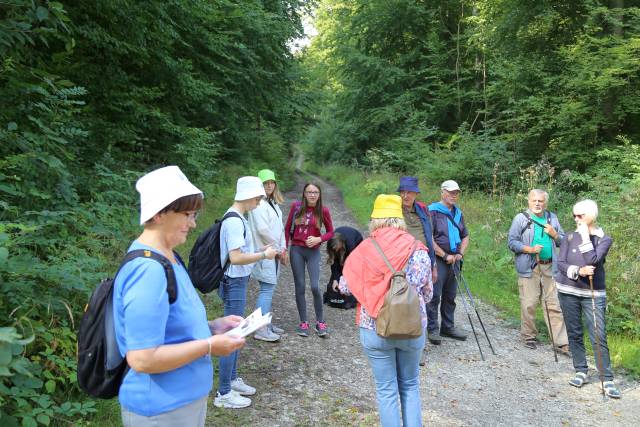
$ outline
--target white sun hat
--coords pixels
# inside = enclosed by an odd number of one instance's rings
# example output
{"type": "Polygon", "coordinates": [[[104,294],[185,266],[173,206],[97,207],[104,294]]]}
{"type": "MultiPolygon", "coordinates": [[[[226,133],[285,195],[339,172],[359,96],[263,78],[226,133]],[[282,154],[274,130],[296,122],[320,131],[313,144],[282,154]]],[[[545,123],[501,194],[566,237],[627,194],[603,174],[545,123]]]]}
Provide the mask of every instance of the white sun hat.
{"type": "Polygon", "coordinates": [[[167,206],[181,197],[198,194],[203,192],[193,185],[179,168],[178,166],[167,166],[148,173],[139,179],[136,184],[136,188],[140,195],[140,224],[142,225],[167,206]]]}
{"type": "Polygon", "coordinates": [[[441,184],[441,188],[442,190],[453,191],[460,191],[460,188],[457,182],[453,180],[446,180],[441,184]]]}
{"type": "Polygon", "coordinates": [[[256,197],[261,196],[266,197],[266,195],[262,182],[259,177],[251,176],[246,176],[238,179],[237,182],[237,187],[236,194],[234,198],[235,201],[241,201],[250,199],[256,197]]]}

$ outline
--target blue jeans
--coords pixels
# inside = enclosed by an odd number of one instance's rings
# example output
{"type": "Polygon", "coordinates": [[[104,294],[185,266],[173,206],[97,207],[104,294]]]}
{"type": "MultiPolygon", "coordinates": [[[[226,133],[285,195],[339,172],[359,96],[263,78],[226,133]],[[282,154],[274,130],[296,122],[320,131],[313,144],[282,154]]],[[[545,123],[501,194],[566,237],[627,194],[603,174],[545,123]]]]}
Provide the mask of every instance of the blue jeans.
{"type": "Polygon", "coordinates": [[[259,281],[259,285],[260,287],[256,302],[256,308],[260,307],[263,314],[271,312],[272,306],[272,298],[273,294],[276,284],[259,281]]]}
{"type": "MultiPolygon", "coordinates": [[[[223,301],[224,305],[224,316],[233,315],[244,316],[246,300],[247,287],[250,276],[232,278],[225,276],[218,291],[219,295],[223,301]]],[[[239,349],[227,356],[219,357],[219,383],[218,390],[221,395],[228,394],[231,390],[231,382],[237,378],[237,367],[240,350],[239,349]]]]}
{"type": "Polygon", "coordinates": [[[575,371],[587,374],[588,368],[584,344],[584,336],[582,319],[584,318],[594,353],[597,370],[602,373],[605,381],[613,380],[605,325],[606,297],[595,297],[595,315],[597,328],[594,327],[594,312],[591,298],[572,295],[559,292],[558,296],[565,321],[571,354],[575,371]],[[604,366],[600,366],[596,344],[596,328],[599,337],[601,359],[604,366]]]}
{"type": "Polygon", "coordinates": [[[387,339],[379,336],[375,331],[360,327],[360,340],[373,372],[376,384],[376,391],[380,422],[383,427],[400,427],[401,423],[406,427],[422,426],[420,391],[419,386],[419,360],[425,341],[425,333],[420,337],[412,339],[387,339]],[[400,400],[400,409],[398,405],[398,396],[400,400]]]}

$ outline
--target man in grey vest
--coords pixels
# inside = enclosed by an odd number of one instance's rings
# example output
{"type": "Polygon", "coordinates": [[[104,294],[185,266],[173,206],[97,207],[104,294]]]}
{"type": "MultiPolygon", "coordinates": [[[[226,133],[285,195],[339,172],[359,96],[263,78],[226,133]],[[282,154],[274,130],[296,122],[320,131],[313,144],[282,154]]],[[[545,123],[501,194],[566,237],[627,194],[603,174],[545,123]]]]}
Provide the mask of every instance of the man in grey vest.
{"type": "Polygon", "coordinates": [[[560,353],[569,355],[567,333],[558,299],[557,292],[553,276],[557,270],[556,260],[558,248],[565,234],[559,222],[556,214],[546,210],[549,195],[545,190],[534,189],[529,192],[528,199],[528,209],[516,215],[513,220],[508,235],[508,247],[515,255],[515,266],[519,277],[518,282],[521,310],[521,335],[526,347],[535,349],[537,341],[537,329],[535,323],[535,312],[540,298],[544,298],[543,308],[549,311],[543,317],[560,353]]]}

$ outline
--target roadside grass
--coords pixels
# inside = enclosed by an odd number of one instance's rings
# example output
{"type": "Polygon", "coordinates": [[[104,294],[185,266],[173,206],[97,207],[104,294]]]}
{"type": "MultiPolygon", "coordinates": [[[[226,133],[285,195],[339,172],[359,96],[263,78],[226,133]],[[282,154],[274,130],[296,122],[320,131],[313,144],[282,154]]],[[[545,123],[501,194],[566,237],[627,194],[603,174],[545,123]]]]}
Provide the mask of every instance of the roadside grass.
{"type": "MultiPolygon", "coordinates": [[[[507,233],[514,215],[525,207],[526,201],[511,194],[494,196],[476,192],[463,192],[460,202],[470,232],[471,242],[465,260],[463,274],[474,296],[498,308],[501,317],[518,329],[520,322],[520,314],[517,278],[513,265],[512,256],[506,244],[507,233]]],[[[305,166],[310,171],[332,182],[341,190],[346,204],[361,225],[366,228],[375,197],[379,194],[396,194],[398,175],[389,173],[374,173],[338,165],[318,165],[308,162],[305,166]]],[[[640,302],[640,292],[631,286],[629,278],[637,277],[639,266],[633,263],[633,252],[627,241],[613,253],[609,254],[607,266],[608,288],[640,302]]],[[[628,334],[614,332],[608,334],[608,342],[613,366],[623,369],[636,378],[640,376],[640,338],[635,337],[632,332],[628,334]]],[[[422,191],[418,199],[428,203],[439,200],[439,184],[420,177],[420,187],[422,191]]],[[[612,303],[609,299],[608,318],[611,322],[612,316],[624,316],[631,332],[638,321],[633,319],[635,314],[612,303]]],[[[549,339],[543,317],[542,308],[538,306],[536,324],[543,339],[549,339]]],[[[621,219],[612,213],[607,219],[612,233],[623,226],[621,219]]],[[[559,215],[562,224],[570,224],[568,208],[564,206],[559,215]]],[[[590,352],[589,338],[584,338],[590,352]]],[[[551,210],[556,210],[556,206],[550,206],[551,210]]]]}

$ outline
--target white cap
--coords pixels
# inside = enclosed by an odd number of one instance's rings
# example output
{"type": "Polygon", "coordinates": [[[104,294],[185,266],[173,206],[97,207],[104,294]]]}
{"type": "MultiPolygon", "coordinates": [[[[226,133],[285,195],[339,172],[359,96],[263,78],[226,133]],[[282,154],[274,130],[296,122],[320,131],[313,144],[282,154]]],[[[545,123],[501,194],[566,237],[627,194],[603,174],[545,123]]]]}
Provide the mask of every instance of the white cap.
{"type": "Polygon", "coordinates": [[[266,194],[263,185],[262,181],[258,177],[252,176],[247,176],[237,179],[237,187],[236,194],[234,198],[235,201],[241,201],[250,199],[256,197],[261,196],[266,197],[266,194]]]}
{"type": "Polygon", "coordinates": [[[142,225],[167,206],[181,197],[197,194],[202,194],[201,190],[194,186],[177,166],[167,166],[148,173],[139,179],[136,184],[136,188],[140,195],[140,224],[142,225]]]}
{"type": "Polygon", "coordinates": [[[461,191],[459,185],[453,180],[446,180],[441,184],[441,188],[442,190],[453,191],[461,191]]]}

